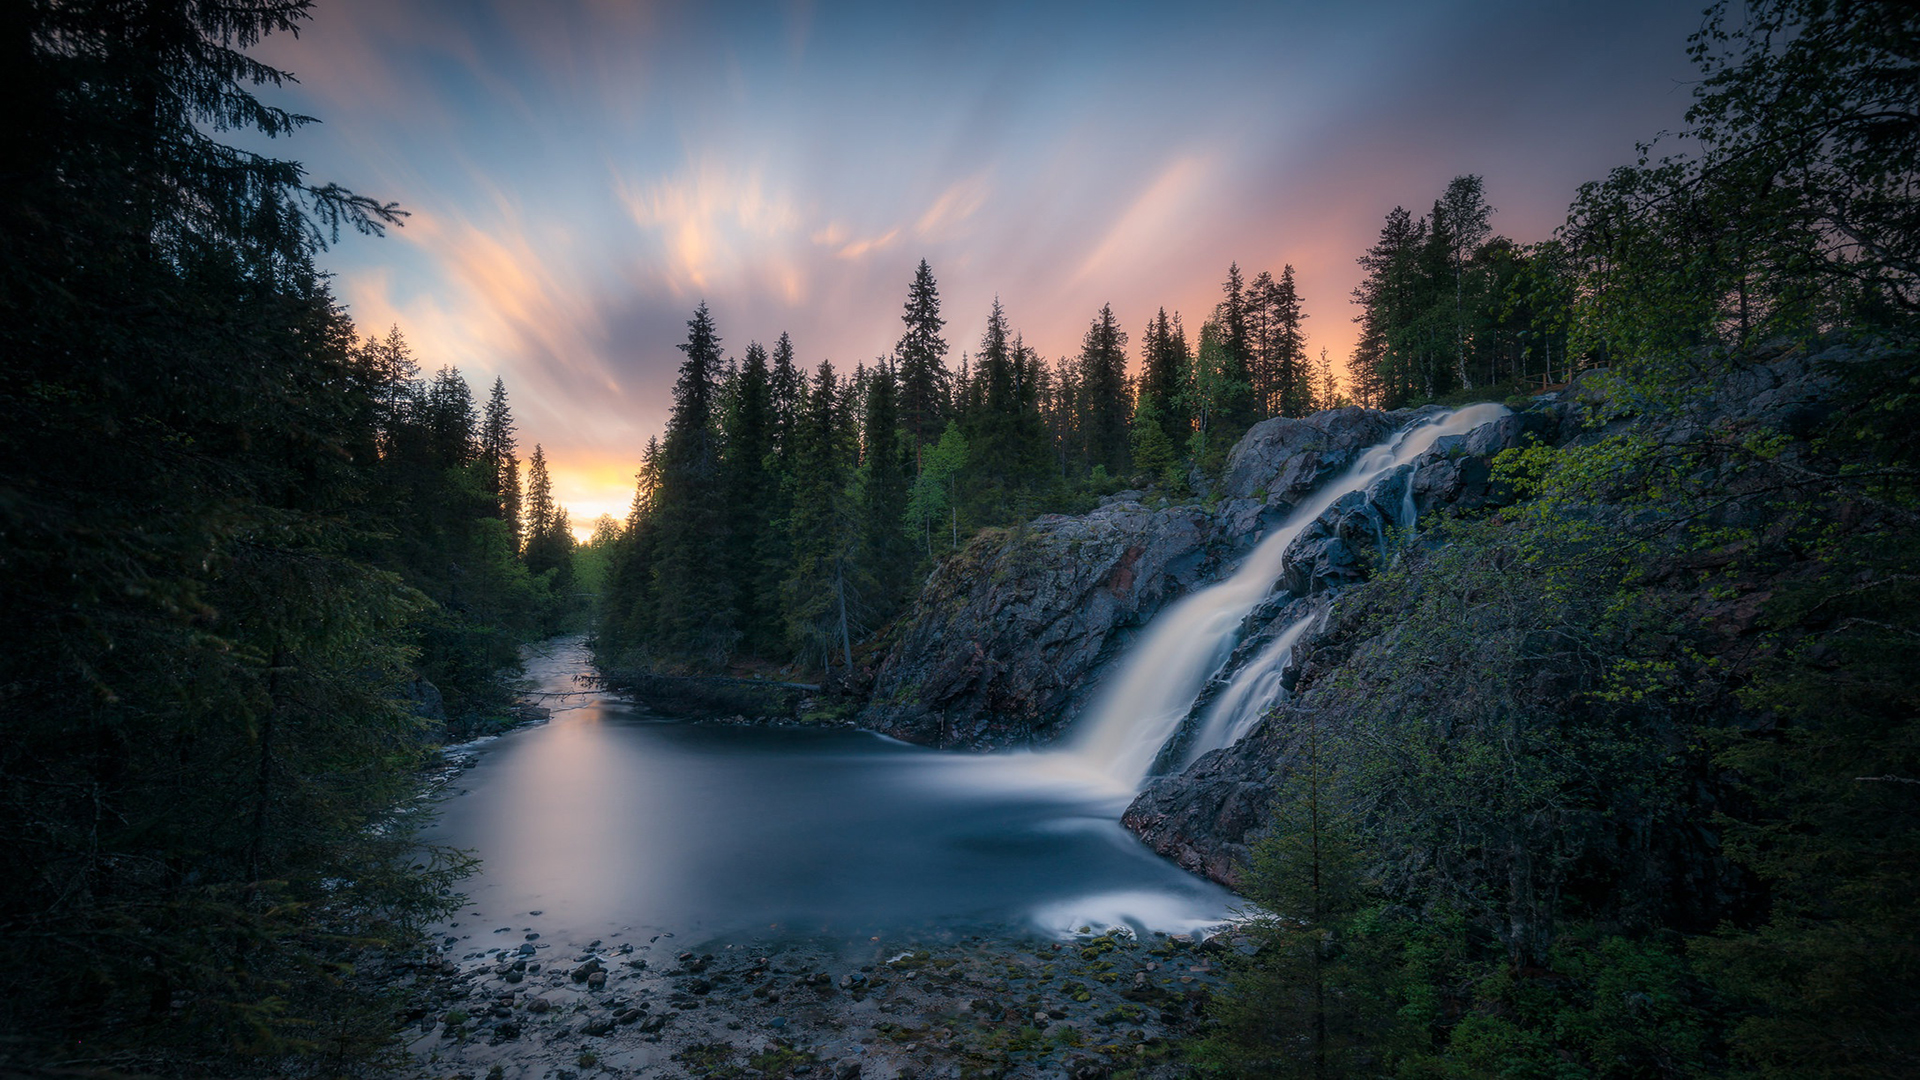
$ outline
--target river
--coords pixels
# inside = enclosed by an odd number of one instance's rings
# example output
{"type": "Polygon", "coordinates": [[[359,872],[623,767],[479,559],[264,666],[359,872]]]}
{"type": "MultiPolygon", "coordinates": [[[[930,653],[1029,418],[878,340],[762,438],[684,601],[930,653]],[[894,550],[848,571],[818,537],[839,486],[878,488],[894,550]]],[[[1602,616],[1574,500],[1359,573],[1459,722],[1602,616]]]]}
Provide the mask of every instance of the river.
{"type": "Polygon", "coordinates": [[[851,941],[973,933],[1067,935],[1085,926],[1184,931],[1218,923],[1235,904],[1233,895],[1156,857],[1116,823],[1129,794],[1053,766],[1057,756],[1038,754],[961,755],[910,746],[865,731],[695,723],[651,713],[624,697],[591,686],[588,653],[579,637],[540,646],[526,665],[536,698],[552,710],[552,720],[459,749],[476,762],[454,779],[425,838],[478,854],[483,866],[463,887],[471,902],[443,926],[450,947],[462,938],[481,950],[534,932],[562,942],[672,934],[684,942],[748,935],[799,935],[851,941]]]}

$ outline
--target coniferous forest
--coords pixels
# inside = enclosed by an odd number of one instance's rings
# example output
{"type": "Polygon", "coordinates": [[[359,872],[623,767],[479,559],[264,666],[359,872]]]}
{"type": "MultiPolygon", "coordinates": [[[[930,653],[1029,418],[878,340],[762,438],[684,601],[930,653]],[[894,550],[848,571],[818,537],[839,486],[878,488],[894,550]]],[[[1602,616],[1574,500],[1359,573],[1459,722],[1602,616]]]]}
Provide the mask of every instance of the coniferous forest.
{"type": "MultiPolygon", "coordinates": [[[[1420,523],[1418,541],[1356,569],[1258,740],[1263,801],[1234,884],[1255,908],[1186,1039],[1110,1054],[1090,1077],[1898,1077],[1920,1057],[1920,691],[1912,666],[1920,607],[1920,17],[1910,5],[1859,0],[1718,0],[1687,45],[1698,71],[1685,126],[1576,192],[1552,236],[1515,241],[1493,230],[1498,176],[1460,175],[1415,209],[1383,207],[1350,307],[1360,337],[1349,358],[1314,349],[1294,265],[1224,268],[1212,310],[1125,326],[1110,304],[1088,313],[1078,354],[1044,357],[1020,333],[1021,297],[955,312],[927,259],[902,274],[883,355],[828,361],[791,336],[746,342],[704,301],[687,314],[665,430],[639,448],[632,509],[577,543],[542,443],[516,421],[504,379],[479,392],[395,328],[355,326],[319,263],[330,244],[403,226],[409,211],[253,149],[311,122],[267,101],[289,76],[248,53],[316,16],[308,0],[210,4],[78,0],[11,4],[4,15],[7,159],[0,166],[0,720],[0,1073],[14,1076],[410,1076],[398,1033],[427,1013],[389,963],[431,952],[427,929],[457,910],[473,856],[421,842],[421,800],[440,749],[523,720],[515,682],[526,643],[583,631],[604,676],[791,681],[851,717],[941,581],[1018,547],[1042,515],[1087,515],[1119,496],[1150,508],[1219,506],[1229,453],[1257,423],[1336,409],[1407,410],[1568,394],[1580,431],[1506,450],[1492,462],[1488,500],[1420,523]],[[1754,374],[1786,363],[1816,390],[1775,424],[1724,421],[1754,374]]],[[[797,1052],[754,1059],[781,1079],[815,1067],[797,1052]]],[[[954,1075],[1015,1075],[1000,1050],[954,1075]]],[[[689,1076],[741,1076],[696,1056],[676,1058],[689,1076]]]]}

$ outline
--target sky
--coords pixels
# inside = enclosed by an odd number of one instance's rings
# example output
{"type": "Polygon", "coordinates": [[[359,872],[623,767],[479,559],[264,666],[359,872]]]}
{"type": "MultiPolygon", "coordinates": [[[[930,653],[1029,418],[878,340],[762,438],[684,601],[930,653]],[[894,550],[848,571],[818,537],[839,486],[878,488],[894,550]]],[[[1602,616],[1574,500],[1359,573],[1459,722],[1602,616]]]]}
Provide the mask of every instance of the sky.
{"type": "Polygon", "coordinates": [[[599,514],[625,515],[642,446],[664,427],[688,317],[704,299],[731,356],[790,331],[799,361],[847,369],[891,350],[914,266],[926,258],[939,285],[953,364],[977,343],[996,295],[1016,329],[1048,359],[1072,354],[1103,303],[1136,338],[1160,306],[1197,328],[1216,302],[1230,262],[1251,276],[1292,264],[1305,305],[1310,350],[1343,362],[1354,341],[1356,262],[1394,205],[1426,210],[1454,175],[1483,175],[1496,231],[1525,243],[1549,237],[1581,183],[1634,160],[1636,143],[1682,125],[1694,75],[1685,39],[1700,23],[1698,0],[1526,0],[1176,5],[631,3],[601,0],[322,0],[299,35],[270,37],[252,52],[299,80],[264,97],[321,120],[268,149],[304,164],[311,178],[398,203],[411,216],[383,237],[342,236],[319,260],[363,335],[399,325],[426,371],[455,365],[482,399],[496,377],[505,380],[525,457],[543,444],[558,497],[583,535],[599,514]]]}

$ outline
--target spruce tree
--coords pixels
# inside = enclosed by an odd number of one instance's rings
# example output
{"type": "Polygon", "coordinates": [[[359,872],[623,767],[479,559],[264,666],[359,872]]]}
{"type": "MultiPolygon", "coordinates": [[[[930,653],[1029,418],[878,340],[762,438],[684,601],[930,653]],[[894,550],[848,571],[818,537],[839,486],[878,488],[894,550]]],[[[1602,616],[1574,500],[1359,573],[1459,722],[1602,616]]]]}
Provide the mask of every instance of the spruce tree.
{"type": "Polygon", "coordinates": [[[1470,309],[1469,284],[1469,265],[1475,254],[1491,234],[1489,219],[1494,209],[1485,201],[1483,179],[1475,174],[1454,177],[1433,210],[1433,229],[1435,237],[1444,237],[1446,264],[1451,287],[1451,324],[1454,383],[1462,388],[1471,389],[1473,385],[1469,368],[1469,338],[1473,315],[1470,309]]]}
{"type": "Polygon", "coordinates": [[[485,467],[484,483],[494,502],[494,514],[507,523],[513,548],[517,552],[521,547],[521,493],[516,452],[515,428],[503,380],[497,377],[489,396],[482,424],[480,458],[485,467]]]}
{"type": "Polygon", "coordinates": [[[653,600],[656,538],[653,517],[658,487],[660,447],[658,437],[649,437],[636,478],[635,492],[610,569],[595,646],[603,666],[633,664],[646,667],[657,642],[656,606],[653,600]]]}
{"type": "Polygon", "coordinates": [[[713,557],[713,544],[727,535],[727,510],[714,403],[716,378],[721,369],[720,339],[704,301],[688,322],[688,340],[679,347],[685,356],[675,387],[675,400],[661,448],[660,480],[654,516],[657,532],[656,596],[661,644],[668,652],[707,667],[719,666],[731,655],[737,635],[733,596],[724,561],[713,557]]]}
{"type": "Polygon", "coordinates": [[[1388,215],[1377,242],[1358,260],[1366,275],[1353,297],[1363,310],[1354,318],[1361,326],[1360,344],[1352,364],[1356,394],[1375,407],[1397,408],[1416,397],[1433,395],[1433,374],[1424,331],[1427,290],[1420,264],[1421,252],[1429,245],[1425,219],[1418,219],[1398,205],[1388,215]]]}
{"type": "Polygon", "coordinates": [[[1157,405],[1158,422],[1169,443],[1177,447],[1184,445],[1191,429],[1190,417],[1181,407],[1190,361],[1183,332],[1176,317],[1170,320],[1163,306],[1149,326],[1142,343],[1141,396],[1151,395],[1157,405]]]}
{"type": "Polygon", "coordinates": [[[1300,416],[1312,411],[1315,397],[1313,372],[1306,351],[1305,337],[1301,324],[1306,317],[1295,283],[1294,268],[1286,263],[1279,279],[1273,285],[1268,298],[1273,348],[1272,364],[1276,399],[1275,406],[1277,415],[1300,416]]]}
{"type": "Polygon", "coordinates": [[[1247,286],[1247,314],[1250,355],[1248,370],[1257,410],[1263,418],[1280,414],[1279,348],[1276,336],[1275,306],[1277,283],[1270,273],[1263,270],[1247,286]]]}
{"type": "Polygon", "coordinates": [[[1110,305],[1104,305],[1084,336],[1078,365],[1079,413],[1089,467],[1103,467],[1109,476],[1123,476],[1129,466],[1128,419],[1132,409],[1130,388],[1126,373],[1125,347],[1128,337],[1115,320],[1110,305]]]}
{"type": "Polygon", "coordinates": [[[424,415],[430,460],[437,469],[464,467],[476,459],[479,453],[478,424],[479,418],[474,406],[470,389],[456,367],[442,367],[431,380],[424,401],[424,415]]]}
{"type": "Polygon", "coordinates": [[[782,588],[783,612],[792,646],[803,655],[818,657],[830,673],[838,651],[843,666],[850,664],[852,624],[859,606],[858,582],[853,579],[858,531],[848,489],[850,448],[844,444],[843,394],[830,362],[823,360],[807,393],[806,408],[797,426],[789,530],[793,556],[782,588]]]}
{"type": "Polygon", "coordinates": [[[763,545],[772,525],[778,486],[775,412],[766,351],[756,342],[750,344],[731,393],[724,425],[724,482],[728,513],[728,533],[725,556],[726,576],[734,590],[734,604],[747,650],[764,655],[779,642],[778,593],[765,590],[760,568],[763,545]]]}
{"type": "Polygon", "coordinates": [[[917,463],[922,448],[938,439],[943,428],[950,394],[944,360],[949,345],[940,333],[945,324],[940,315],[940,299],[927,261],[920,261],[901,316],[906,329],[895,348],[899,388],[901,423],[911,442],[917,463]]]}
{"type": "Polygon", "coordinates": [[[1130,433],[1130,447],[1134,469],[1170,486],[1177,486],[1179,450],[1165,433],[1159,400],[1153,393],[1143,391],[1138,397],[1130,433]]]}
{"type": "Polygon", "coordinates": [[[552,494],[550,477],[542,446],[537,443],[529,463],[529,477],[524,520],[522,524],[522,531],[525,537],[525,559],[531,572],[538,574],[554,565],[550,557],[541,547],[542,542],[554,532],[557,510],[552,494]]]}
{"type": "Polygon", "coordinates": [[[882,362],[872,371],[864,401],[863,450],[859,479],[864,571],[863,577],[873,582],[873,594],[867,608],[874,622],[885,622],[906,599],[915,561],[913,547],[904,522],[914,469],[910,444],[903,436],[898,401],[899,391],[893,366],[882,362]]]}
{"type": "MultiPolygon", "coordinates": [[[[1222,286],[1222,299],[1216,307],[1213,320],[1219,327],[1226,358],[1226,375],[1236,381],[1252,388],[1251,365],[1253,346],[1249,321],[1250,301],[1241,271],[1236,262],[1230,265],[1227,278],[1222,286]]],[[[1250,411],[1252,403],[1250,395],[1245,407],[1250,411]]]]}
{"type": "Polygon", "coordinates": [[[968,448],[967,478],[971,489],[961,509],[963,516],[980,525],[1017,518],[1031,509],[1032,493],[1049,476],[1046,429],[1038,413],[1038,358],[1018,340],[1011,338],[1004,310],[996,298],[982,339],[973,392],[979,401],[963,415],[963,430],[968,448]]]}
{"type": "Polygon", "coordinates": [[[800,419],[806,379],[795,366],[793,346],[789,334],[783,330],[772,352],[769,379],[769,396],[772,419],[774,449],[780,463],[776,469],[783,474],[790,471],[795,435],[800,419]]]}

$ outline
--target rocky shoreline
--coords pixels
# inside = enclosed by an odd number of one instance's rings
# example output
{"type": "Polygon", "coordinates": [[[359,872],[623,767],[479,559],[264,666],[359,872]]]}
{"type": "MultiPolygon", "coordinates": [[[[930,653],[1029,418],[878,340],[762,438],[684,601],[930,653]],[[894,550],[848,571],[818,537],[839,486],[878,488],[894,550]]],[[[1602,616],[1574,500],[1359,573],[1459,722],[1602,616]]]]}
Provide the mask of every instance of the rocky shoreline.
{"type": "MultiPolygon", "coordinates": [[[[578,945],[547,941],[535,930],[508,925],[491,930],[489,948],[460,950],[467,940],[455,938],[447,954],[393,966],[388,985],[409,985],[405,1065],[396,1075],[453,1080],[582,1080],[600,1077],[671,1077],[773,1080],[803,1076],[849,1080],[1042,1076],[1094,1080],[1120,1073],[1143,1078],[1181,1073],[1179,1041],[1197,1031],[1206,1001],[1233,959],[1254,949],[1244,938],[1086,931],[1071,940],[971,935],[932,941],[868,939],[857,943],[803,938],[717,939],[689,950],[664,934],[647,941],[597,940],[578,945]]],[[[531,925],[536,911],[503,921],[531,925]]]]}

